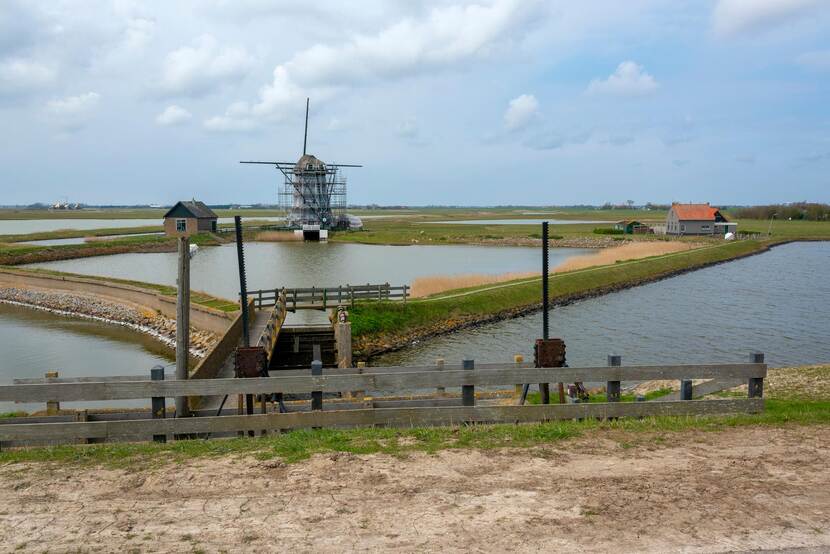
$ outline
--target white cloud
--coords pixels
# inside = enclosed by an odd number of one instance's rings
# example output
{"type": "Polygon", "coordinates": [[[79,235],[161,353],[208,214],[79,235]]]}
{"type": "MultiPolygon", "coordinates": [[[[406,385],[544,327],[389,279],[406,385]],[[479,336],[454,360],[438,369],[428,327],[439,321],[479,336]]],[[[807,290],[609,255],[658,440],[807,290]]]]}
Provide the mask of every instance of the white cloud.
{"type": "Polygon", "coordinates": [[[163,93],[172,95],[201,96],[209,93],[224,85],[244,77],[254,65],[254,58],[242,47],[220,47],[217,41],[212,35],[206,34],[198,38],[192,46],[186,46],[173,51],[166,56],[163,66],[160,88],[163,93]]]}
{"type": "Polygon", "coordinates": [[[800,55],[796,58],[796,62],[800,65],[815,70],[823,71],[830,70],[830,50],[824,50],[822,51],[816,51],[804,53],[800,55]]]}
{"type": "Polygon", "coordinates": [[[318,102],[347,87],[362,85],[377,81],[397,79],[422,73],[450,68],[491,53],[493,45],[519,34],[519,28],[534,21],[537,2],[523,2],[519,0],[497,0],[490,5],[442,6],[433,9],[420,19],[408,17],[387,26],[375,34],[356,34],[343,43],[335,45],[317,44],[297,53],[290,60],[274,68],[272,81],[260,89],[258,102],[254,103],[246,117],[254,116],[281,119],[288,110],[295,110],[305,96],[314,96],[318,102]]]}
{"type": "Polygon", "coordinates": [[[46,103],[45,110],[48,114],[58,117],[72,117],[85,114],[91,111],[98,103],[100,99],[100,94],[93,92],[89,92],[80,95],[57,99],[52,100],[46,103]]]}
{"type": "Polygon", "coordinates": [[[12,95],[30,92],[43,88],[51,84],[55,79],[55,72],[50,68],[34,61],[23,59],[10,59],[0,62],[0,95],[12,95]]]}
{"type": "Polygon", "coordinates": [[[594,79],[587,88],[587,94],[601,94],[624,95],[630,96],[647,94],[655,91],[659,86],[654,77],[646,72],[642,66],[632,61],[623,61],[607,79],[594,79]]]}
{"type": "Polygon", "coordinates": [[[523,94],[510,101],[504,115],[504,123],[506,128],[511,131],[522,129],[528,125],[538,114],[539,105],[537,100],[534,95],[523,94]]]}
{"type": "Polygon", "coordinates": [[[163,126],[173,126],[182,124],[188,121],[192,118],[192,114],[185,109],[177,105],[170,105],[156,117],[156,123],[163,126]]]}
{"type": "Polygon", "coordinates": [[[723,36],[730,36],[746,32],[761,31],[777,26],[803,16],[812,10],[826,4],[826,0],[719,0],[713,12],[713,28],[716,34],[723,36]]]}
{"type": "Polygon", "coordinates": [[[73,132],[82,128],[86,123],[90,115],[99,103],[101,96],[93,91],[75,96],[71,96],[52,100],[46,103],[44,107],[44,113],[49,120],[66,132],[73,132]]]}
{"type": "Polygon", "coordinates": [[[207,119],[204,123],[204,129],[215,132],[249,132],[259,127],[258,119],[253,118],[250,114],[250,106],[246,103],[242,102],[238,102],[231,105],[222,116],[217,116],[207,119]]]}

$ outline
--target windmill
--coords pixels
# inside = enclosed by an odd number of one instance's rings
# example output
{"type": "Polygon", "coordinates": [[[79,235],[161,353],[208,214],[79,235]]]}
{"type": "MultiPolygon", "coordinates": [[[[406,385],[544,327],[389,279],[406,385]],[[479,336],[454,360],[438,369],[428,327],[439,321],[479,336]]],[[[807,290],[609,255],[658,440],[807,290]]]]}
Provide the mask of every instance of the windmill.
{"type": "Polygon", "coordinates": [[[309,102],[307,97],[303,151],[302,155],[297,162],[242,161],[239,163],[274,165],[284,176],[283,188],[278,193],[280,206],[286,211],[286,222],[291,229],[302,230],[304,238],[318,240],[327,236],[328,230],[346,228],[350,227],[350,220],[344,213],[346,206],[346,179],[341,174],[340,169],[346,167],[363,167],[355,164],[327,164],[307,152],[307,141],[309,102]]]}

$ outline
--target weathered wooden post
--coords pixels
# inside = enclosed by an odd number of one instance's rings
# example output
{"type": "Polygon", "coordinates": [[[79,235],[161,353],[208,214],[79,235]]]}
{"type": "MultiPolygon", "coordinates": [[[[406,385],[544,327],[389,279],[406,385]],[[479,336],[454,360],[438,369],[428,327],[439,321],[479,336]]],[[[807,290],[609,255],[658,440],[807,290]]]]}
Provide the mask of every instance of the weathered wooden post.
{"type": "MultiPolygon", "coordinates": [[[[542,224],[542,292],[543,300],[542,304],[543,314],[543,340],[547,341],[549,338],[549,223],[545,220],[542,224]]],[[[540,383],[539,385],[541,404],[550,404],[549,383],[540,383]]],[[[564,403],[564,387],[563,383],[559,383],[560,395],[560,403],[564,403]]]]}
{"type": "MultiPolygon", "coordinates": [[[[358,390],[353,392],[353,396],[358,400],[362,402],[365,398],[365,390],[358,390]]],[[[357,373],[362,374],[366,366],[366,361],[360,361],[356,363],[357,367],[357,373]]]]}
{"type": "MultiPolygon", "coordinates": [[[[177,290],[177,307],[176,330],[177,339],[176,346],[176,366],[175,375],[177,380],[188,380],[189,335],[190,295],[190,245],[188,236],[179,236],[178,241],[178,267],[177,290]]],[[[185,417],[189,416],[188,400],[186,396],[175,397],[176,417],[185,417]]]]}
{"type": "MultiPolygon", "coordinates": [[[[323,391],[311,391],[311,409],[314,411],[322,410],[323,404],[323,391]]],[[[315,359],[311,364],[311,375],[314,377],[322,376],[323,372],[322,371],[323,367],[321,361],[315,359]]]]}
{"type": "MultiPolygon", "coordinates": [[[[462,402],[463,406],[475,406],[475,389],[474,385],[462,385],[462,402]]],[[[462,368],[465,370],[474,371],[474,367],[475,365],[474,360],[468,360],[466,359],[462,361],[462,368]]]]}
{"type": "MultiPolygon", "coordinates": [[[[748,381],[748,398],[763,398],[763,378],[750,378],[748,381]]],[[[750,352],[750,363],[757,364],[761,364],[765,363],[765,355],[761,352],[750,352]]]]}
{"type": "MultiPolygon", "coordinates": [[[[614,381],[607,381],[606,386],[606,392],[607,402],[619,402],[621,398],[621,383],[618,379],[614,381]]],[[[621,355],[609,354],[607,357],[607,364],[611,367],[617,367],[621,366],[621,355]]]]}
{"type": "MultiPolygon", "coordinates": [[[[514,387],[513,400],[516,401],[521,397],[522,391],[522,384],[515,384],[514,387]]],[[[524,359],[523,355],[519,354],[514,354],[514,364],[519,364],[523,363],[524,359]]]]}
{"type": "MultiPolygon", "coordinates": [[[[445,361],[442,357],[435,360],[435,364],[438,371],[442,371],[444,367],[445,361]]],[[[443,386],[437,386],[436,389],[437,394],[442,395],[446,392],[446,388],[443,386]]]]}
{"type": "Polygon", "coordinates": [[[693,396],[693,380],[681,380],[680,389],[680,400],[692,400],[693,396]]]}
{"type": "MultiPolygon", "coordinates": [[[[152,419],[164,419],[166,415],[165,397],[161,396],[162,397],[152,397],[151,401],[152,419]]],[[[160,365],[155,365],[150,371],[152,381],[164,381],[164,367],[160,365]]],[[[153,442],[166,443],[166,434],[156,434],[153,437],[153,442]]]]}
{"type": "MultiPolygon", "coordinates": [[[[53,400],[51,400],[46,402],[46,411],[48,416],[54,415],[58,415],[60,411],[60,402],[53,400]]],[[[60,376],[58,371],[51,371],[45,373],[45,378],[50,379],[56,379],[60,376]]]]}

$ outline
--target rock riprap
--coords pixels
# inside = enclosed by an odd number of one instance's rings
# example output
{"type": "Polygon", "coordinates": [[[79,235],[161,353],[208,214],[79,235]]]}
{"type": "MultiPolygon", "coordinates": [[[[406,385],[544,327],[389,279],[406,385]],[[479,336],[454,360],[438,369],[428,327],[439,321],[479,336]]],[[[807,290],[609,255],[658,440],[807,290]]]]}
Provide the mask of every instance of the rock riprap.
{"type": "MultiPolygon", "coordinates": [[[[21,305],[61,315],[81,317],[124,326],[149,335],[171,347],[175,347],[176,335],[176,322],[150,309],[143,309],[104,300],[93,296],[29,290],[16,288],[0,288],[0,302],[21,305]]],[[[202,357],[219,340],[215,334],[190,327],[190,346],[192,355],[202,357]]]]}

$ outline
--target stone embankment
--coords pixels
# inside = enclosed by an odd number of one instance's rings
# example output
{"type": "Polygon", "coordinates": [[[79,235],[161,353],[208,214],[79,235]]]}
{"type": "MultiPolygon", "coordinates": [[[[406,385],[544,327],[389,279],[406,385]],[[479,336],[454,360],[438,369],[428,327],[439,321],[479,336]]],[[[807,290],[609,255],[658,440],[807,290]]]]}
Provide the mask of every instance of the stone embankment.
{"type": "MultiPolygon", "coordinates": [[[[0,288],[0,302],[33,308],[60,315],[81,317],[107,323],[125,326],[150,336],[171,347],[175,347],[176,335],[176,322],[152,310],[138,308],[106,301],[92,296],[52,292],[35,291],[16,288],[0,288]]],[[[191,354],[201,358],[216,342],[218,337],[212,333],[191,328],[190,333],[191,354]]]]}

